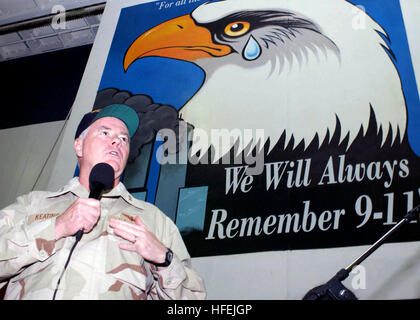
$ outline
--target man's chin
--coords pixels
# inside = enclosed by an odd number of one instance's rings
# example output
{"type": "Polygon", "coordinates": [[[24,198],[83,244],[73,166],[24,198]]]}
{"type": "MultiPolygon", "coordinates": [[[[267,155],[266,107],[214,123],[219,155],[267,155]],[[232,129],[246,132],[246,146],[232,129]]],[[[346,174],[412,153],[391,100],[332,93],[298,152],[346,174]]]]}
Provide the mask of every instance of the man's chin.
{"type": "Polygon", "coordinates": [[[120,161],[110,160],[109,160],[105,162],[108,163],[114,170],[114,174],[115,180],[118,176],[119,178],[123,172],[125,168],[126,163],[122,164],[120,161]]]}

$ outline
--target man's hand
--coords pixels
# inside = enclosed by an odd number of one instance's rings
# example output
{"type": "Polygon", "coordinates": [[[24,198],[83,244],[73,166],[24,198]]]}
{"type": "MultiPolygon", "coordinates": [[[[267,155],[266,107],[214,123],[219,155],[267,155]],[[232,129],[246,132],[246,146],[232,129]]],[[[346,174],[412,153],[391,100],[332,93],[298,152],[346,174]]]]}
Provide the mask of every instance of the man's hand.
{"type": "Polygon", "coordinates": [[[132,243],[121,242],[118,246],[122,249],[136,252],[146,260],[153,263],[164,263],[167,249],[145,225],[138,216],[135,219],[135,224],[120,220],[114,218],[110,219],[110,225],[113,229],[115,234],[132,243]]]}
{"type": "Polygon", "coordinates": [[[71,236],[77,233],[78,230],[83,230],[84,233],[87,233],[91,231],[97,222],[100,216],[100,203],[98,200],[90,198],[79,198],[61,215],[56,219],[55,230],[55,239],[58,240],[64,237],[71,236]]]}

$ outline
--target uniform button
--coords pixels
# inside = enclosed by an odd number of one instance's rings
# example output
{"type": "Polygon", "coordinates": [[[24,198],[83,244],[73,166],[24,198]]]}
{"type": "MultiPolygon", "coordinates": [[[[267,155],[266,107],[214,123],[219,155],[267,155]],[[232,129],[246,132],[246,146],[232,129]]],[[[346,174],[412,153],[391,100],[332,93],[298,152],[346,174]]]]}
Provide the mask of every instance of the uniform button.
{"type": "Polygon", "coordinates": [[[44,250],[42,250],[39,252],[41,257],[43,258],[47,257],[47,252],[44,250]]]}

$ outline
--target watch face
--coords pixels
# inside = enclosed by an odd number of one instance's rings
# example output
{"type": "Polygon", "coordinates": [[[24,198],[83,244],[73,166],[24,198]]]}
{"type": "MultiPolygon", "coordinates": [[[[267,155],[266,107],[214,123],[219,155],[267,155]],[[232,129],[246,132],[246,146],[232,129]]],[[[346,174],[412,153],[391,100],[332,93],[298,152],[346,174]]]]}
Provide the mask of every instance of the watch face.
{"type": "Polygon", "coordinates": [[[157,264],[157,263],[154,265],[161,267],[165,267],[169,266],[169,265],[171,262],[173,257],[173,253],[171,249],[168,248],[167,253],[166,251],[165,261],[163,263],[157,264]]]}
{"type": "Polygon", "coordinates": [[[171,263],[173,257],[173,253],[169,248],[166,254],[165,264],[168,265],[171,263]]]}

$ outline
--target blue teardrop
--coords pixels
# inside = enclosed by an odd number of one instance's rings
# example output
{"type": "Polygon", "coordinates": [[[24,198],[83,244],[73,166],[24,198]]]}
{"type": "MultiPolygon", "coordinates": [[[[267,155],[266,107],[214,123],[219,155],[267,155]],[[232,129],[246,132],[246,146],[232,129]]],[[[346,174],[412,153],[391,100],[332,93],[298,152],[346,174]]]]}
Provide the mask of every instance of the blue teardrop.
{"type": "Polygon", "coordinates": [[[261,47],[252,35],[250,35],[250,37],[243,51],[243,57],[247,60],[254,60],[258,58],[260,56],[261,52],[261,47]]]}

